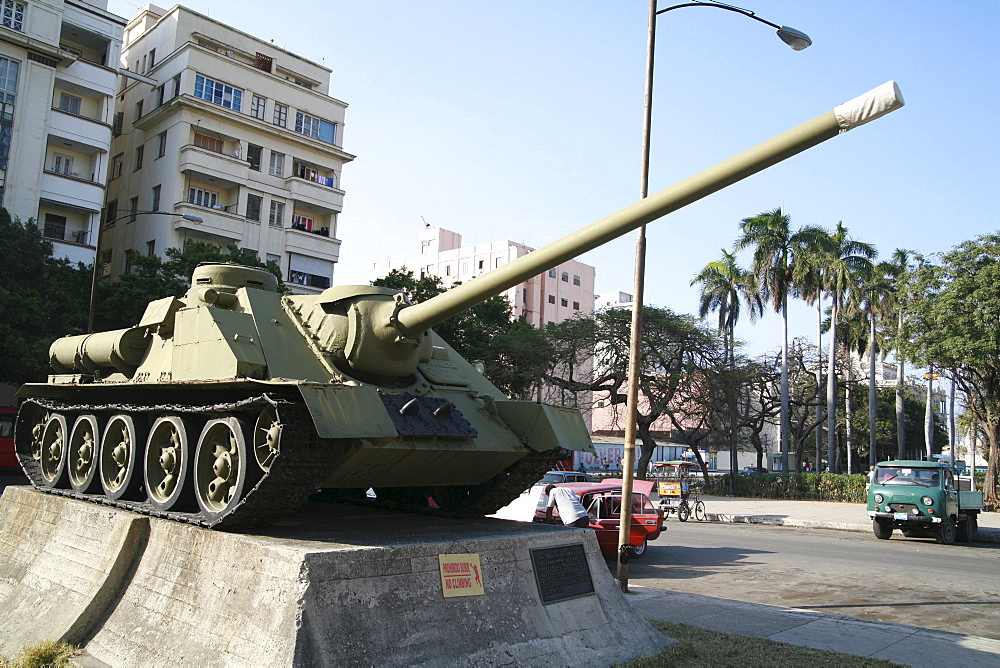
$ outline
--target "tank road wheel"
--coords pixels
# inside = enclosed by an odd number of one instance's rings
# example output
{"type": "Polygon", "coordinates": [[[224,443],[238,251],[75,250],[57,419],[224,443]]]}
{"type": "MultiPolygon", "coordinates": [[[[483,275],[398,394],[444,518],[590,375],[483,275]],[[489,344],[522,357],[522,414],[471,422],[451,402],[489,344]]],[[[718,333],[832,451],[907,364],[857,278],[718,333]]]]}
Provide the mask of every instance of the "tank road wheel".
{"type": "Polygon", "coordinates": [[[185,422],[181,416],[164,416],[156,419],[150,430],[144,458],[144,479],[149,501],[155,508],[165,511],[171,509],[194,510],[193,494],[190,483],[190,453],[185,422]]]}
{"type": "Polygon", "coordinates": [[[892,526],[887,523],[876,518],[873,518],[872,522],[873,532],[876,538],[884,540],[890,538],[893,532],[892,526]]]}
{"type": "Polygon", "coordinates": [[[121,414],[113,416],[106,425],[101,443],[101,450],[99,463],[101,484],[106,495],[112,499],[138,500],[143,481],[142,473],[138,470],[139,457],[137,453],[145,435],[141,427],[132,416],[121,414]]]}
{"type": "Polygon", "coordinates": [[[262,472],[268,472],[272,463],[280,451],[280,442],[282,430],[282,425],[278,420],[276,408],[270,405],[258,415],[254,426],[253,435],[253,443],[255,458],[262,472]]]}
{"type": "Polygon", "coordinates": [[[81,415],[76,419],[70,434],[67,466],[70,484],[74,490],[80,493],[93,493],[98,491],[99,483],[96,475],[99,449],[99,428],[96,416],[92,415],[81,415]]]}
{"type": "Polygon", "coordinates": [[[934,526],[934,536],[937,542],[941,544],[950,545],[955,542],[957,531],[955,523],[951,518],[944,518],[942,522],[934,526]]]}
{"type": "Polygon", "coordinates": [[[66,487],[66,469],[68,432],[66,419],[62,414],[52,413],[48,418],[45,423],[40,442],[39,459],[41,474],[44,486],[49,488],[66,487]]]}
{"type": "Polygon", "coordinates": [[[220,519],[230,512],[240,501],[247,483],[247,451],[242,423],[236,417],[210,419],[202,430],[197,447],[194,464],[194,479],[196,499],[204,517],[213,522],[220,519]]]}

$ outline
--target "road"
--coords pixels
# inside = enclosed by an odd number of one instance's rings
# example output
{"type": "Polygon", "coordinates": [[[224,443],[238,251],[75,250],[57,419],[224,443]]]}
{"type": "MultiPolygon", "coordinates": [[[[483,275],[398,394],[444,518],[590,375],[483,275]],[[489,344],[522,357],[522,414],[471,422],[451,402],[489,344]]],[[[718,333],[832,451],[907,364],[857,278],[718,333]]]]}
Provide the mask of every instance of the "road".
{"type": "Polygon", "coordinates": [[[631,584],[738,600],[848,615],[871,620],[888,621],[996,639],[1000,638],[1000,545],[939,545],[931,539],[902,539],[897,531],[891,540],[877,540],[870,534],[843,531],[668,520],[668,530],[652,544],[644,560],[630,562],[631,584]]]}

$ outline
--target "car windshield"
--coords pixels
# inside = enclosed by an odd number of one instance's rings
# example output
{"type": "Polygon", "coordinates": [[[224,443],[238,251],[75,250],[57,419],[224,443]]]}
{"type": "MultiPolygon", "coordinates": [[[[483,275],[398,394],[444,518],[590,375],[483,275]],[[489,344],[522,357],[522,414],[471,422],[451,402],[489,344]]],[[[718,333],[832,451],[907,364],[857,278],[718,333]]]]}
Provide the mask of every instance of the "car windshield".
{"type": "Polygon", "coordinates": [[[876,471],[876,483],[882,485],[904,485],[928,487],[938,487],[940,479],[940,473],[938,469],[911,468],[901,467],[879,467],[876,471]]]}
{"type": "Polygon", "coordinates": [[[559,483],[563,481],[565,475],[558,473],[546,473],[539,482],[544,483],[559,483]]]}

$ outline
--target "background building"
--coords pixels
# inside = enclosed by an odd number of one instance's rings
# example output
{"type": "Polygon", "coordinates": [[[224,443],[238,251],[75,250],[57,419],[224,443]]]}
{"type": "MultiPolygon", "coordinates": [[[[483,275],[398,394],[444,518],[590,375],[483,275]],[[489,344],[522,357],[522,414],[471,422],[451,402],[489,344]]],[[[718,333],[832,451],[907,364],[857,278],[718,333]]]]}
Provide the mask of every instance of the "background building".
{"type": "Polygon", "coordinates": [[[150,5],[128,22],[122,55],[126,68],[143,79],[124,79],[117,99],[101,254],[111,276],[126,270],[127,249],[151,256],[194,239],[222,245],[231,243],[258,253],[260,259],[278,261],[287,284],[298,293],[317,292],[330,286],[341,243],[337,236],[337,218],[343,207],[342,166],[355,157],[342,149],[346,104],[328,95],[331,70],[181,6],[166,10],[150,5]],[[204,219],[200,224],[178,217],[184,213],[204,219]],[[175,215],[147,215],[152,210],[175,215]]]}
{"type": "MultiPolygon", "coordinates": [[[[390,260],[375,265],[376,278],[383,276],[393,269],[410,269],[417,278],[425,276],[438,276],[447,288],[456,282],[465,282],[527,254],[535,249],[509,240],[462,247],[462,234],[441,228],[428,226],[421,230],[419,236],[420,254],[406,258],[402,261],[390,260]]],[[[562,321],[578,313],[588,314],[593,312],[595,268],[573,259],[543,273],[529,279],[503,293],[511,304],[515,317],[522,317],[530,324],[537,327],[562,321]]]]}
{"type": "Polygon", "coordinates": [[[0,0],[0,204],[23,221],[34,218],[46,237],[54,243],[54,255],[90,264],[94,259],[96,231],[103,202],[112,136],[111,121],[123,30],[125,20],[106,11],[107,3],[96,0],[42,0],[27,2],[0,0]]]}

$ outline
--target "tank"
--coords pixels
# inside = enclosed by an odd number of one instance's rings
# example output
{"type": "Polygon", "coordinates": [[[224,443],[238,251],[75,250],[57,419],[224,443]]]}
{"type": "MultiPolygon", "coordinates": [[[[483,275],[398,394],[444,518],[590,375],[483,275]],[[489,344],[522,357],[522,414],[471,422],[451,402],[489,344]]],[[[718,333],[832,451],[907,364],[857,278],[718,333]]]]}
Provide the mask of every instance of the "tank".
{"type": "Polygon", "coordinates": [[[45,383],[27,384],[18,392],[23,401],[15,426],[15,452],[33,486],[40,490],[209,527],[224,528],[267,524],[290,515],[320,487],[336,498],[362,502],[371,487],[379,503],[456,515],[486,515],[509,502],[547,471],[563,450],[592,451],[591,441],[579,411],[506,397],[431,330],[435,324],[548,269],[902,104],[897,87],[892,82],[521,258],[415,306],[394,290],[369,286],[334,286],[317,295],[280,295],[274,276],[260,269],[230,264],[199,265],[185,295],[151,301],[135,328],[60,338],[49,349],[52,372],[45,383]]]}

